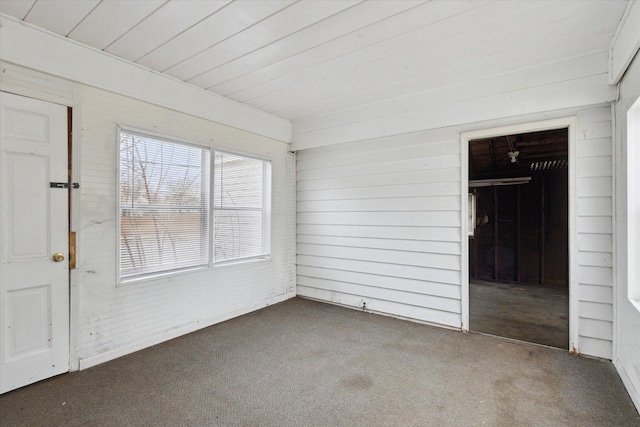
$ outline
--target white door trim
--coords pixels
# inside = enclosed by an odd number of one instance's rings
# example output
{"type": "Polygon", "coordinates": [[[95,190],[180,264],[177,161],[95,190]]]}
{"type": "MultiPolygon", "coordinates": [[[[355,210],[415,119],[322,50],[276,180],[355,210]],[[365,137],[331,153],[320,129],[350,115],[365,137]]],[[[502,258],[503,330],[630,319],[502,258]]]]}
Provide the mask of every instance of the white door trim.
{"type": "MultiPolygon", "coordinates": [[[[70,342],[69,355],[69,371],[76,371],[80,369],[79,362],[79,346],[78,342],[79,332],[79,313],[80,309],[79,290],[80,276],[79,272],[80,258],[82,254],[81,245],[81,231],[79,227],[80,221],[80,202],[81,188],[70,190],[70,232],[76,232],[76,268],[70,271],[69,283],[70,289],[69,338],[70,342]]],[[[80,183],[80,154],[82,129],[82,125],[80,117],[80,107],[78,103],[73,102],[68,105],[71,109],[71,118],[72,122],[71,127],[71,182],[76,183],[80,183]]]]}
{"type": "Polygon", "coordinates": [[[568,128],[569,165],[568,171],[569,193],[569,255],[569,337],[568,350],[573,353],[579,353],[578,344],[578,293],[577,270],[577,188],[577,155],[576,134],[577,116],[572,116],[540,121],[492,128],[466,132],[461,133],[460,147],[461,151],[461,288],[462,321],[461,328],[464,332],[469,330],[469,267],[468,216],[468,167],[469,161],[468,152],[469,141],[476,139],[565,128],[568,128]]]}

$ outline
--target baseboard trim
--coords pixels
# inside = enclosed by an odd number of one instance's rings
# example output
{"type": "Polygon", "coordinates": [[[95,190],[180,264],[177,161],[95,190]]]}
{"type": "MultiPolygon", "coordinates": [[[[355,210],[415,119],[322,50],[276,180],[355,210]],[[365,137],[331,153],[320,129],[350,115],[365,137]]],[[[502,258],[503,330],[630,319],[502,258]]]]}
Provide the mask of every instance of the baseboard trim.
{"type": "Polygon", "coordinates": [[[79,370],[86,369],[109,361],[143,349],[195,331],[204,328],[250,313],[266,307],[295,297],[295,293],[289,293],[268,299],[257,304],[235,310],[210,318],[191,322],[153,335],[121,347],[88,357],[79,359],[79,370]]]}
{"type": "Polygon", "coordinates": [[[460,332],[461,328],[439,323],[431,322],[415,318],[369,309],[364,310],[360,307],[352,305],[331,301],[307,296],[298,294],[296,297],[302,299],[323,303],[363,312],[397,319],[439,328],[460,332]]]}

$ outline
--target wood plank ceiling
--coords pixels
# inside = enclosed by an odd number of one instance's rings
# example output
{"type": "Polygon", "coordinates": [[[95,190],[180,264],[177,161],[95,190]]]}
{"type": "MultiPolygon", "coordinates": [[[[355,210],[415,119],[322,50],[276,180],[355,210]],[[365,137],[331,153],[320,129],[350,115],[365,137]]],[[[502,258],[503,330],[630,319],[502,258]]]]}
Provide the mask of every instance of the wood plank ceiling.
{"type": "Polygon", "coordinates": [[[624,0],[585,1],[513,1],[305,0],[235,0],[1,0],[0,12],[253,107],[293,121],[371,104],[428,89],[500,75],[506,71],[606,51],[610,45],[628,2],[624,0]]]}

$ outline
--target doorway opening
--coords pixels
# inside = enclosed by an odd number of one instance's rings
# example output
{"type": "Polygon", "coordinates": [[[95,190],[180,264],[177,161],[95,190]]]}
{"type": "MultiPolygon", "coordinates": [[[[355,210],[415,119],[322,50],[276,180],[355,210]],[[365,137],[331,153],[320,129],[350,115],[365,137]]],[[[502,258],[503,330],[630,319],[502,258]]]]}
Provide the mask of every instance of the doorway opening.
{"type": "Polygon", "coordinates": [[[469,140],[468,146],[469,206],[469,330],[560,348],[568,348],[569,338],[569,133],[566,128],[469,140]]]}

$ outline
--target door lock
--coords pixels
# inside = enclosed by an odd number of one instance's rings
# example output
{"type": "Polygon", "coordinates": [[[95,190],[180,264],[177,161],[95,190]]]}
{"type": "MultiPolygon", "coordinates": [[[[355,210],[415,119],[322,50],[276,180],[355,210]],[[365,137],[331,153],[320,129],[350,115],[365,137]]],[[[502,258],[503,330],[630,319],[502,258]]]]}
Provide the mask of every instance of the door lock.
{"type": "Polygon", "coordinates": [[[53,254],[53,256],[52,257],[54,262],[60,262],[64,261],[65,258],[63,254],[58,252],[58,253],[53,254]]]}

